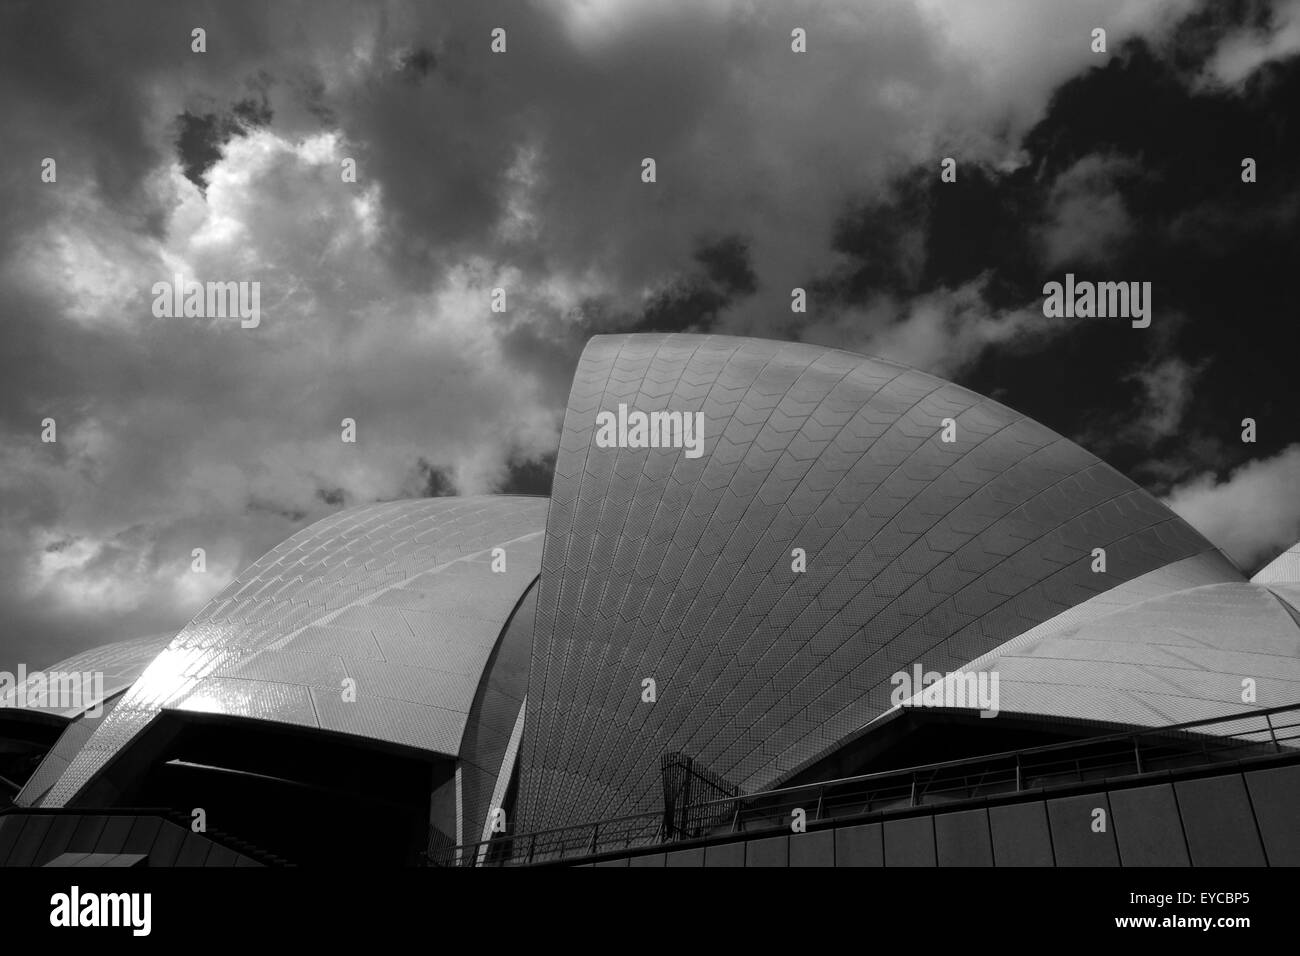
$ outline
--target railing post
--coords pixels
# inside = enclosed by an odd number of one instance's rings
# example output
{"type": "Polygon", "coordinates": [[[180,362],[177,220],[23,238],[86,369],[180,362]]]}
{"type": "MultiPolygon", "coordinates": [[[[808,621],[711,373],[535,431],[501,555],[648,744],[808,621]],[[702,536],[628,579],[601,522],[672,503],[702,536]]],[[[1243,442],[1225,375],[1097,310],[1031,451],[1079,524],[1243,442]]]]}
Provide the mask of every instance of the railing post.
{"type": "Polygon", "coordinates": [[[1133,740],[1133,744],[1136,770],[1138,774],[1143,773],[1139,743],[1140,738],[1138,735],[1134,735],[1133,740]]]}
{"type": "Polygon", "coordinates": [[[1271,738],[1271,739],[1275,748],[1279,753],[1282,749],[1276,735],[1274,726],[1271,721],[1271,716],[1267,713],[1264,714],[1271,738]]]}
{"type": "Polygon", "coordinates": [[[598,838],[600,823],[598,822],[593,824],[593,830],[590,851],[590,855],[595,855],[597,851],[598,838]]]}
{"type": "Polygon", "coordinates": [[[911,785],[910,806],[914,807],[917,806],[917,777],[914,771],[911,776],[911,785]]]}
{"type": "Polygon", "coordinates": [[[814,819],[817,820],[821,820],[822,816],[822,812],[825,794],[825,786],[819,788],[819,796],[814,819]]]}

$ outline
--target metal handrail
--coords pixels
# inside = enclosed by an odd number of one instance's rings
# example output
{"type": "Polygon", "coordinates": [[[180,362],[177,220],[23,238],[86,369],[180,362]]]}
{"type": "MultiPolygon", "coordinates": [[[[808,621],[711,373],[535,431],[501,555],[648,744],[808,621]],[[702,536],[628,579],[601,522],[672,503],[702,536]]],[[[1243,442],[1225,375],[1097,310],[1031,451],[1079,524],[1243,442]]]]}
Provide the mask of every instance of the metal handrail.
{"type": "MultiPolygon", "coordinates": [[[[864,774],[821,783],[774,789],[744,796],[743,800],[766,797],[792,791],[803,791],[811,788],[864,781],[969,765],[991,763],[999,760],[1096,746],[1113,742],[1128,743],[1136,738],[1165,738],[1195,728],[1265,718],[1266,727],[1242,733],[1265,733],[1271,724],[1270,716],[1281,713],[1293,712],[1300,716],[1300,703],[1238,714],[1209,718],[1167,726],[1117,732],[1112,734],[983,755],[864,774]]],[[[1221,739],[1238,740],[1240,735],[1220,735],[1221,739]]],[[[1211,737],[1202,741],[1204,745],[1215,738],[1211,737]]],[[[1300,728],[1300,724],[1290,725],[1300,728]]],[[[1290,739],[1300,739],[1298,735],[1290,739]]]]}

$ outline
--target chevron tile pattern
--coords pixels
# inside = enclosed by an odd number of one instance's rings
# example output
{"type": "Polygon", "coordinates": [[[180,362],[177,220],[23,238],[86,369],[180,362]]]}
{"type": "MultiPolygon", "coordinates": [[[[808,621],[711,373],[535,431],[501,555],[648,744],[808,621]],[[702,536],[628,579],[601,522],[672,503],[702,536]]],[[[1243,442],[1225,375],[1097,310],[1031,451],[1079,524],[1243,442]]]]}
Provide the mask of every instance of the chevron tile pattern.
{"type": "Polygon", "coordinates": [[[770,784],[888,709],[889,675],[922,660],[928,669],[952,670],[1064,611],[1137,576],[1213,549],[1205,539],[1138,486],[1075,444],[996,402],[926,374],[885,361],[798,343],[674,334],[595,337],[579,361],[564,424],[543,551],[521,768],[520,825],[526,830],[656,809],[660,755],[681,750],[749,791],[770,784]],[[595,443],[596,416],[621,404],[640,411],[703,412],[704,454],[691,460],[678,448],[604,448],[595,443]],[[1090,555],[1098,546],[1107,550],[1107,571],[1093,574],[1090,555]],[[807,571],[792,571],[793,549],[806,551],[807,571]],[[655,681],[656,702],[641,699],[646,679],[655,681]],[[955,424],[954,441],[943,441],[945,419],[955,424]]]}

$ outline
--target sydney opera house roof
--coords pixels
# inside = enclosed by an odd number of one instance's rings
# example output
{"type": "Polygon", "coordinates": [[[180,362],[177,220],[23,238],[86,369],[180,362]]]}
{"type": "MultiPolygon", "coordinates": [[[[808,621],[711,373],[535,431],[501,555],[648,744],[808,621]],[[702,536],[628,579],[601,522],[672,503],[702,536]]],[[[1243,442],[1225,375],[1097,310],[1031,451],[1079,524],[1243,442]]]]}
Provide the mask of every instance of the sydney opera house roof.
{"type": "Polygon", "coordinates": [[[17,687],[0,697],[0,717],[35,719],[59,724],[58,736],[20,792],[16,802],[27,806],[37,801],[62,774],[126,691],[171,640],[171,634],[120,641],[74,655],[46,669],[46,675],[64,675],[55,681],[43,680],[38,689],[29,683],[28,691],[20,700],[17,687]],[[54,693],[59,687],[74,690],[72,702],[61,698],[54,693]]]}
{"type": "Polygon", "coordinates": [[[1300,699],[1300,629],[1270,592],[1252,590],[1232,563],[1183,520],[1093,454],[1011,409],[951,383],[893,363],[813,346],[720,337],[669,335],[598,337],[587,346],[577,370],[561,439],[543,555],[521,775],[520,807],[527,827],[554,826],[578,813],[597,818],[652,808],[660,754],[683,751],[747,791],[772,787],[889,709],[890,676],[921,661],[927,670],[950,672],[993,653],[1008,670],[1008,708],[1149,724],[1241,706],[1241,675],[1259,675],[1258,707],[1300,699]],[[703,412],[706,453],[693,461],[674,449],[604,449],[592,441],[596,413],[622,403],[637,408],[703,412]],[[656,681],[657,702],[647,707],[638,693],[645,678],[656,681]],[[807,571],[791,570],[795,548],[806,553],[807,571]],[[1094,549],[1105,549],[1105,571],[1094,571],[1094,549]],[[1185,622],[1208,608],[1189,636],[1185,622]]]}
{"type": "Polygon", "coordinates": [[[172,635],[168,634],[121,641],[88,650],[65,659],[45,669],[45,673],[73,674],[77,675],[100,674],[103,682],[97,686],[93,681],[80,682],[81,703],[71,705],[51,695],[54,689],[43,681],[38,692],[28,691],[20,702],[17,687],[0,696],[0,708],[17,707],[68,720],[75,719],[96,706],[114,698],[130,687],[148,665],[170,641],[172,635]]]}
{"type": "MultiPolygon", "coordinates": [[[[466,728],[489,657],[538,570],[547,502],[538,498],[494,497],[427,499],[366,506],[340,512],[291,537],[238,576],[160,652],[43,799],[45,806],[65,804],[163,710],[190,711],[317,728],[455,757],[464,743],[472,760],[494,757],[493,777],[504,749],[481,739],[494,725],[490,720],[467,735],[466,728]]],[[[503,722],[496,736],[510,736],[519,704],[498,690],[488,687],[489,718],[503,722]]],[[[491,788],[479,801],[486,807],[491,788]]]]}
{"type": "Polygon", "coordinates": [[[1202,535],[1128,478],[1051,429],[967,389],[892,362],[809,345],[720,336],[657,334],[595,337],[581,356],[565,415],[550,499],[498,496],[390,502],[344,510],[296,534],[248,568],[162,648],[86,738],[22,797],[50,807],[109,801],[122,784],[112,770],[160,714],[195,714],[302,729],[422,755],[455,769],[432,798],[455,808],[444,827],[449,839],[467,843],[489,836],[491,809],[513,800],[512,828],[533,830],[657,809],[662,758],[679,753],[746,793],[777,787],[896,716],[890,678],[902,670],[998,672],[1002,713],[1053,721],[1149,728],[1300,702],[1300,552],[1293,548],[1250,580],[1202,535]],[[598,414],[621,407],[702,415],[703,455],[691,457],[680,447],[610,447],[596,440],[598,414]]]}

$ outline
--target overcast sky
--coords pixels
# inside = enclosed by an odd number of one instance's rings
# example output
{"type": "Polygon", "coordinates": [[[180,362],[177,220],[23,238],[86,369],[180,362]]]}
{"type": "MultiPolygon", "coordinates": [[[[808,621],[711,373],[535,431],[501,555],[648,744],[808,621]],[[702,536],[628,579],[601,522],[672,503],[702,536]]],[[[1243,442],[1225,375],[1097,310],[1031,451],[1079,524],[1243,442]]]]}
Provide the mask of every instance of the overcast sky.
{"type": "Polygon", "coordinates": [[[1085,445],[1166,500],[1250,572],[1300,536],[1300,434],[1294,354],[1300,201],[1300,2],[1199,4],[1188,0],[826,0],[551,0],[501,3],[4,3],[0,17],[0,445],[0,669],[44,666],[87,646],[179,628],[240,569],[305,524],[343,506],[418,494],[545,490],[571,373],[585,339],[595,332],[689,329],[796,339],[892,357],[985,392],[1085,445]],[[1043,318],[1042,285],[1071,271],[1092,279],[1152,282],[1153,324],[1043,318]],[[179,273],[194,280],[260,281],[262,322],[154,316],[152,286],[179,273]],[[790,313],[791,287],[809,289],[808,313],[790,313]],[[957,183],[940,183],[941,158],[957,159],[957,183]],[[507,313],[490,311],[491,288],[507,288],[507,313]],[[340,442],[342,418],[357,420],[357,444],[340,442]],[[191,573],[192,548],[206,549],[208,573],[191,573]],[[58,443],[40,442],[42,419],[56,419],[58,443]],[[642,158],[657,160],[657,183],[641,183],[642,158]],[[1242,158],[1257,160],[1258,182],[1241,182],[1242,158]],[[1240,441],[1244,417],[1257,420],[1258,442],[1240,441]],[[791,52],[793,28],[807,30],[807,53],[791,52]],[[1107,53],[1091,51],[1093,28],[1107,30],[1107,53]],[[493,28],[506,29],[506,53],[490,51],[493,28]],[[40,181],[45,157],[57,160],[57,181],[40,181]],[[206,30],[206,53],[191,51],[193,28],[206,30]],[[357,182],[342,182],[343,159],[356,160],[357,182]]]}

